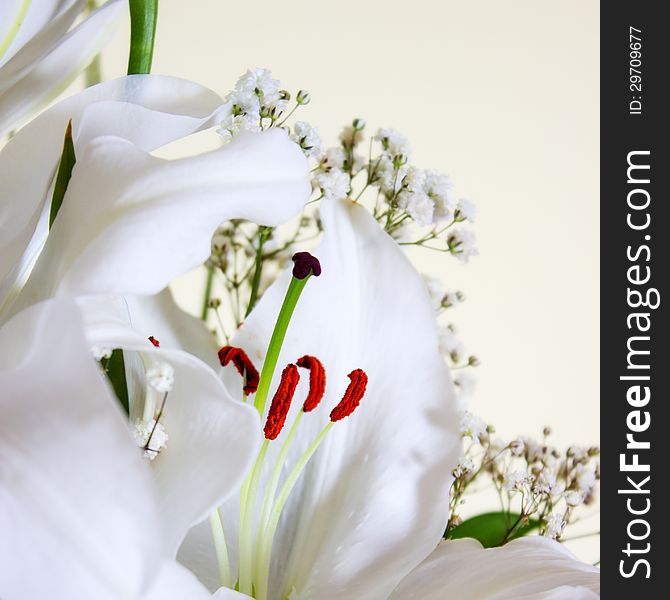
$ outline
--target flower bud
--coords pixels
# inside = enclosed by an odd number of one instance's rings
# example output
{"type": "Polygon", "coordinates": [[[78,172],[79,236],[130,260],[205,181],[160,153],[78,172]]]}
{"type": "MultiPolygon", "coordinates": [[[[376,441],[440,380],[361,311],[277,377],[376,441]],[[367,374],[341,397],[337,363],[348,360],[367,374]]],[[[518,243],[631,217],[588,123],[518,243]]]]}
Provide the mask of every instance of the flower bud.
{"type": "Polygon", "coordinates": [[[357,131],[361,131],[365,128],[366,124],[366,120],[359,118],[355,118],[352,123],[352,127],[357,131]]]}
{"type": "Polygon", "coordinates": [[[299,90],[296,97],[296,101],[298,105],[308,105],[311,100],[311,96],[309,92],[305,90],[299,90]]]}

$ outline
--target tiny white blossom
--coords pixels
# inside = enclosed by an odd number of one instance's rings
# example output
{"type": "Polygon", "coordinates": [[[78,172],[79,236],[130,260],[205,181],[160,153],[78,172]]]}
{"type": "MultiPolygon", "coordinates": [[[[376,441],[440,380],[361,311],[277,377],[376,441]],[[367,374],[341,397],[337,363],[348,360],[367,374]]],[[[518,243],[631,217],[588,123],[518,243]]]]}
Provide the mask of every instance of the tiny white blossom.
{"type": "Polygon", "coordinates": [[[560,537],[566,525],[566,523],[561,514],[557,513],[552,513],[545,519],[546,528],[544,532],[544,535],[553,539],[560,537]]]}
{"type": "Polygon", "coordinates": [[[448,327],[441,327],[438,332],[440,349],[443,354],[447,356],[451,356],[452,358],[459,359],[464,353],[464,344],[455,334],[451,328],[447,326],[448,327]]]}
{"type": "Polygon", "coordinates": [[[374,139],[380,142],[385,152],[392,157],[401,156],[401,155],[408,159],[410,155],[410,148],[407,139],[394,129],[388,128],[383,128],[378,130],[374,137],[374,139]]]}
{"type": "Polygon", "coordinates": [[[346,151],[340,145],[335,147],[331,147],[326,150],[325,157],[325,167],[330,168],[343,169],[345,161],[347,157],[346,151]]]}
{"type": "Polygon", "coordinates": [[[513,455],[517,456],[521,456],[524,452],[525,448],[525,444],[523,439],[519,438],[509,443],[509,447],[513,455]]]}
{"type": "Polygon", "coordinates": [[[583,501],[583,497],[582,494],[576,491],[568,491],[565,495],[565,500],[568,506],[575,507],[581,505],[583,501]]]}
{"type": "MultiPolygon", "coordinates": [[[[401,190],[403,186],[403,180],[408,170],[404,165],[396,169],[392,160],[387,156],[383,155],[373,162],[372,166],[373,180],[380,188],[383,193],[387,195],[393,195],[401,190]]],[[[402,201],[399,198],[399,203],[402,201]]]]}
{"type": "Polygon", "coordinates": [[[461,420],[460,428],[461,436],[468,437],[476,441],[487,432],[487,425],[480,417],[476,416],[469,412],[465,412],[461,420]]]}
{"type": "Polygon", "coordinates": [[[364,136],[362,130],[354,128],[353,126],[346,126],[340,134],[339,139],[345,147],[350,147],[354,146],[363,140],[364,136]]]}
{"type": "Polygon", "coordinates": [[[465,474],[474,471],[475,467],[474,463],[470,458],[464,457],[453,471],[453,475],[456,477],[460,477],[465,474]]]}
{"type": "Polygon", "coordinates": [[[475,222],[477,211],[476,205],[471,201],[467,199],[460,199],[458,203],[458,210],[461,216],[471,223],[475,222]]]}
{"type": "Polygon", "coordinates": [[[522,486],[529,482],[529,474],[523,471],[513,471],[505,474],[503,482],[503,488],[507,491],[521,490],[522,486]]]}
{"type": "Polygon", "coordinates": [[[576,480],[580,491],[587,497],[592,491],[596,483],[596,474],[594,468],[579,463],[576,467],[576,480]]]}
{"type": "Polygon", "coordinates": [[[460,370],[453,380],[456,387],[459,397],[465,398],[472,396],[476,388],[477,382],[477,378],[470,369],[466,370],[460,370]]]}
{"type": "Polygon", "coordinates": [[[247,94],[247,97],[254,96],[258,99],[259,106],[268,107],[275,107],[279,110],[284,110],[286,106],[285,101],[281,99],[280,90],[280,82],[273,78],[270,70],[261,68],[258,68],[248,71],[240,77],[236,85],[236,91],[240,94],[247,94]]]}
{"type": "Polygon", "coordinates": [[[434,204],[434,220],[436,224],[452,217],[454,210],[456,209],[457,203],[451,192],[452,185],[449,177],[435,170],[426,170],[423,186],[424,192],[430,197],[434,204]]]}
{"type": "Polygon", "coordinates": [[[443,283],[439,278],[432,277],[424,274],[422,276],[424,280],[434,309],[439,309],[442,305],[443,300],[446,294],[443,283]]]}
{"type": "Polygon", "coordinates": [[[162,424],[153,419],[149,422],[137,421],[132,425],[132,433],[135,441],[139,447],[144,449],[144,457],[150,460],[154,460],[162,449],[167,446],[168,436],[162,424]]]}
{"type": "Polygon", "coordinates": [[[314,179],[315,183],[321,190],[325,198],[339,200],[347,197],[350,189],[350,179],[349,174],[337,169],[333,169],[328,172],[321,172],[316,175],[314,179]]]}
{"type": "Polygon", "coordinates": [[[398,206],[407,212],[412,219],[420,226],[425,226],[429,225],[433,222],[434,208],[434,203],[426,194],[420,191],[417,192],[403,191],[398,194],[398,206]]]}
{"type": "Polygon", "coordinates": [[[99,361],[103,359],[108,359],[112,356],[113,348],[94,346],[91,349],[93,356],[96,361],[99,361]]]}
{"type": "Polygon", "coordinates": [[[319,160],[323,152],[321,139],[317,130],[308,123],[303,121],[299,121],[294,124],[292,138],[301,148],[307,157],[312,157],[319,160]]]}
{"type": "Polygon", "coordinates": [[[166,393],[171,391],[174,383],[174,372],[172,366],[165,362],[157,362],[159,361],[153,363],[146,373],[146,379],[148,384],[157,391],[161,393],[166,393]]]}
{"type": "Polygon", "coordinates": [[[551,493],[554,489],[557,483],[557,477],[556,473],[552,471],[547,469],[543,469],[540,473],[533,487],[537,493],[551,493]]]}
{"type": "Polygon", "coordinates": [[[468,230],[459,229],[451,233],[447,239],[448,246],[452,253],[463,263],[467,263],[471,257],[476,256],[478,252],[475,246],[475,237],[473,232],[468,230]]]}
{"type": "Polygon", "coordinates": [[[232,115],[224,119],[221,123],[217,132],[221,137],[225,144],[242,132],[257,132],[261,131],[260,122],[258,115],[245,115],[232,115]]]}

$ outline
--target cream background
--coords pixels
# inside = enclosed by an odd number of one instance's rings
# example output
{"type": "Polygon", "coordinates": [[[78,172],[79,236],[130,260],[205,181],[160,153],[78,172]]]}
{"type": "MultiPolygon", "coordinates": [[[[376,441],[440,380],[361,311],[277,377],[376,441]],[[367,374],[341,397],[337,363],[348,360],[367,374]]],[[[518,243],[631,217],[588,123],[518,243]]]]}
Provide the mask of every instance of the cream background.
{"type": "MultiPolygon", "coordinates": [[[[369,130],[392,125],[410,138],[417,166],[440,169],[450,174],[460,194],[476,201],[479,211],[476,227],[481,255],[465,267],[441,254],[422,251],[415,255],[424,271],[438,275],[469,298],[452,316],[469,350],[480,356],[479,385],[471,407],[504,435],[535,434],[550,423],[557,445],[599,442],[599,382],[598,76],[598,2],[569,0],[558,3],[529,0],[463,2],[442,0],[317,2],[304,0],[227,2],[220,0],[161,0],[154,71],[196,80],[224,94],[247,67],[269,67],[289,90],[308,89],[314,98],[301,116],[316,125],[330,146],[343,124],[358,116],[367,118],[369,130]]],[[[104,77],[124,75],[127,57],[127,26],[105,52],[104,77]]],[[[586,560],[597,559],[597,542],[592,539],[574,546],[586,560]]],[[[199,291],[188,278],[179,288],[185,303],[199,291]]],[[[585,531],[597,530],[597,514],[583,525],[585,531]]]]}

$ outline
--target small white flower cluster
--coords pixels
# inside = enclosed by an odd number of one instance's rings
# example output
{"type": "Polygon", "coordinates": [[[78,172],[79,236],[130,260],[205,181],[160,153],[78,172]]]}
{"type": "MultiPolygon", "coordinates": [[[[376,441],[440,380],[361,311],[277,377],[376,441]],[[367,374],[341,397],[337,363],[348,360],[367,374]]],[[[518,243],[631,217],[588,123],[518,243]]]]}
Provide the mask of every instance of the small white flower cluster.
{"type": "Polygon", "coordinates": [[[501,498],[501,509],[509,514],[519,514],[520,518],[514,527],[534,523],[543,535],[556,539],[562,535],[566,527],[575,521],[575,513],[579,507],[593,502],[600,476],[598,447],[586,448],[572,447],[563,453],[546,443],[550,429],[545,429],[542,443],[530,438],[518,438],[506,443],[494,437],[495,429],[470,413],[465,413],[461,425],[461,434],[469,443],[463,458],[453,474],[455,479],[452,489],[451,507],[452,511],[450,522],[458,522],[457,508],[464,501],[474,482],[485,477],[493,483],[501,498]]]}
{"type": "Polygon", "coordinates": [[[155,361],[146,371],[145,377],[148,385],[158,392],[164,394],[169,392],[172,390],[174,382],[174,371],[172,367],[169,363],[162,361],[155,361]]]}
{"type": "Polygon", "coordinates": [[[154,460],[158,455],[162,449],[166,447],[168,439],[165,429],[161,423],[156,423],[155,418],[147,422],[139,420],[134,422],[131,429],[134,439],[137,445],[144,450],[143,456],[150,460],[154,460]]]}
{"type": "Polygon", "coordinates": [[[310,103],[310,94],[302,89],[297,94],[294,108],[288,112],[291,96],[290,92],[281,88],[281,84],[268,69],[258,68],[248,71],[238,79],[234,89],[227,95],[225,102],[229,109],[229,114],[222,120],[218,132],[225,144],[242,132],[257,132],[274,127],[284,127],[289,135],[301,148],[306,156],[319,161],[323,154],[321,139],[316,129],[304,121],[298,121],[293,126],[293,131],[285,122],[297,108],[310,103]]]}
{"type": "Polygon", "coordinates": [[[98,361],[111,358],[113,352],[112,348],[96,346],[92,346],[91,349],[92,354],[95,360],[98,361]]]}

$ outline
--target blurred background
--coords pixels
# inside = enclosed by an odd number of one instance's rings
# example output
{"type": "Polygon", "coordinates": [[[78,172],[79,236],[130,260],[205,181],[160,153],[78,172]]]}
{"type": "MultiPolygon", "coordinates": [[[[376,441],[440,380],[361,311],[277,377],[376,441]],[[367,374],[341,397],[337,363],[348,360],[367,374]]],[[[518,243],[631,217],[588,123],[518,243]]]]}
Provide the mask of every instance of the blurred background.
{"type": "MultiPolygon", "coordinates": [[[[450,314],[468,351],[482,360],[476,372],[479,384],[470,407],[508,439],[518,434],[540,436],[543,426],[551,425],[553,443],[561,447],[573,444],[593,445],[599,443],[599,109],[599,3],[594,0],[565,0],[559,3],[524,0],[461,2],[454,0],[378,0],[319,3],[307,0],[226,2],[222,0],[161,0],[153,71],[194,80],[224,95],[248,67],[268,67],[288,90],[309,89],[313,100],[298,116],[318,127],[326,145],[335,145],[340,129],[355,117],[366,118],[368,134],[380,127],[395,127],[411,140],[414,165],[448,172],[459,196],[473,200],[479,208],[475,227],[480,255],[464,266],[450,256],[419,249],[411,255],[422,271],[444,279],[450,289],[463,290],[468,300],[450,314]]],[[[105,79],[126,74],[128,23],[102,56],[105,79]]],[[[176,284],[179,301],[197,310],[202,293],[201,280],[190,276],[176,284]]],[[[570,547],[591,563],[599,558],[598,537],[575,541],[570,547]]],[[[578,528],[585,533],[599,530],[597,507],[578,528]]]]}

